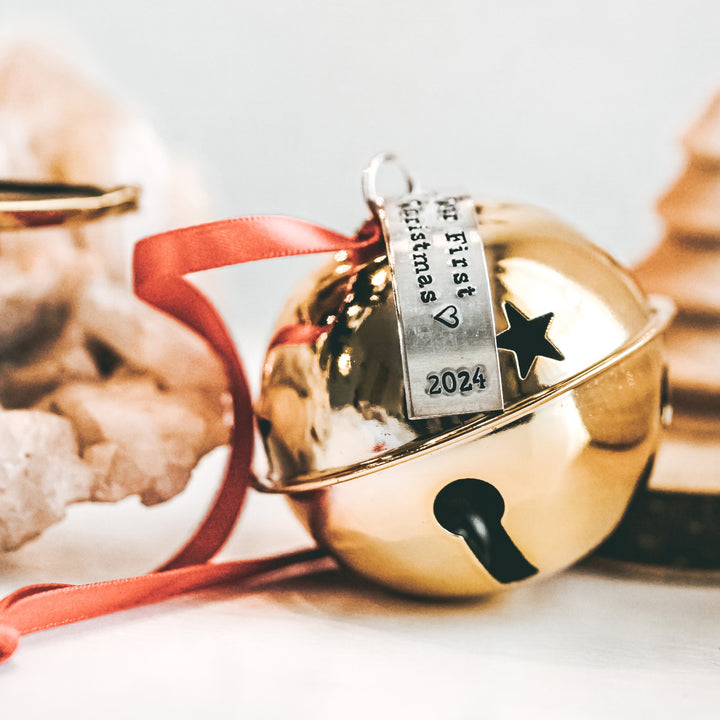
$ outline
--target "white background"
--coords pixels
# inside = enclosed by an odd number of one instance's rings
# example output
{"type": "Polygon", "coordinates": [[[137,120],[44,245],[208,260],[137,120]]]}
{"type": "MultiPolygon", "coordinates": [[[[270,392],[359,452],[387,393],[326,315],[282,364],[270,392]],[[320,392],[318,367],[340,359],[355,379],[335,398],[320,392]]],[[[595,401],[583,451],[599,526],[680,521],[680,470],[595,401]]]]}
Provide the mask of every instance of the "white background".
{"type": "MultiPolygon", "coordinates": [[[[602,2],[507,0],[496,2],[459,0],[386,2],[189,0],[170,1],[24,0],[23,4],[2,0],[1,28],[8,34],[28,31],[56,37],[109,87],[148,116],[169,146],[191,158],[201,170],[214,197],[217,217],[269,213],[291,214],[350,234],[367,215],[359,189],[359,173],[374,153],[392,149],[426,186],[463,185],[478,194],[531,201],[556,211],[626,263],[636,259],[658,240],[660,228],[653,205],[683,164],[678,138],[720,84],[720,9],[714,0],[611,0],[602,2]]],[[[295,276],[311,265],[309,261],[282,262],[239,276],[244,284],[233,303],[240,307],[270,289],[267,315],[256,302],[250,315],[235,307],[238,319],[248,326],[241,343],[262,335],[295,276]]]]}
{"type": "MultiPolygon", "coordinates": [[[[265,213],[291,214],[349,233],[365,218],[358,173],[378,150],[394,150],[426,185],[466,185],[477,193],[531,201],[552,208],[626,263],[636,259],[661,238],[653,204],[683,164],[678,137],[720,85],[720,4],[712,0],[575,2],[530,0],[407,2],[298,2],[27,0],[19,4],[1,0],[0,23],[5,34],[48,32],[81,58],[109,88],[148,115],[166,142],[200,166],[214,199],[216,217],[265,213]]],[[[1,717],[197,717],[205,711],[209,717],[404,717],[440,718],[567,717],[714,717],[720,694],[720,592],[714,582],[681,576],[665,582],[592,565],[519,592],[507,600],[464,606],[439,606],[398,599],[334,572],[244,597],[225,590],[26,638],[14,661],[0,668],[1,717]]],[[[147,570],[187,536],[211,494],[223,458],[210,458],[184,497],[150,512],[130,503],[108,508],[75,508],[65,523],[19,553],[0,559],[3,593],[25,582],[48,580],[84,581],[147,570]]],[[[289,288],[310,265],[304,259],[233,272],[223,309],[252,369],[257,369],[272,317],[289,288]]],[[[254,498],[225,556],[280,551],[307,541],[276,498],[254,498]]]]}

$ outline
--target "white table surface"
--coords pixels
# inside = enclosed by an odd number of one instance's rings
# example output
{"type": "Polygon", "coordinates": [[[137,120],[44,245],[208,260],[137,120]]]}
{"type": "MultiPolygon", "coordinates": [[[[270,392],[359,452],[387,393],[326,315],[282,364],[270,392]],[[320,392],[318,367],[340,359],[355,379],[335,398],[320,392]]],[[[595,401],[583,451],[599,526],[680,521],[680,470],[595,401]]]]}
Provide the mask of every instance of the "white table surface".
{"type": "MultiPolygon", "coordinates": [[[[395,596],[331,566],[310,574],[245,590],[233,586],[211,589],[162,603],[23,637],[16,655],[0,668],[0,705],[3,717],[150,718],[164,717],[331,718],[391,717],[426,718],[546,718],[717,717],[720,694],[720,581],[708,575],[640,573],[630,568],[593,561],[555,577],[492,599],[471,603],[426,602],[395,596]]],[[[222,449],[205,459],[184,495],[162,507],[147,510],[131,500],[116,506],[76,506],[62,524],[16,553],[0,556],[0,594],[26,583],[42,581],[80,582],[143,572],[166,557],[201,517],[224,465],[222,449]]],[[[252,494],[238,529],[222,554],[223,558],[256,556],[302,547],[310,542],[280,498],[252,494]]]]}

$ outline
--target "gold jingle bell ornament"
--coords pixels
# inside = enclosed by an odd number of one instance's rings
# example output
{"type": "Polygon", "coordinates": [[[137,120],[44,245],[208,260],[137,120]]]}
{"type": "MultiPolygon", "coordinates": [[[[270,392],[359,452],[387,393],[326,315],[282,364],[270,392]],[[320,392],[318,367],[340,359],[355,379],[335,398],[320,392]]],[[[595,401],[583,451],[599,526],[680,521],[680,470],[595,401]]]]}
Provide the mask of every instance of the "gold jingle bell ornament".
{"type": "Polygon", "coordinates": [[[379,197],[374,180],[383,163],[396,161],[392,155],[375,157],[364,177],[366,199],[382,226],[387,248],[370,254],[339,252],[331,263],[315,274],[285,307],[264,366],[261,394],[256,410],[271,470],[258,489],[284,494],[313,537],[347,567],[390,588],[416,595],[447,597],[475,596],[509,588],[520,582],[565,568],[597,546],[618,523],[639,480],[651,469],[667,404],[661,334],[673,314],[672,303],[660,297],[646,297],[617,262],[549,212],[528,205],[482,201],[460,194],[421,192],[406,173],[407,191],[397,198],[379,197]]]}
{"type": "MultiPolygon", "coordinates": [[[[374,186],[379,168],[395,157],[382,155],[375,158],[364,175],[365,196],[376,218],[352,239],[292,218],[265,216],[230,219],[162,233],[140,240],[134,250],[134,287],[139,298],[179,319],[204,337],[225,365],[234,412],[231,451],[223,483],[204,521],[186,545],[158,570],[141,576],[80,585],[47,584],[24,587],[0,600],[0,663],[10,659],[23,635],[219,584],[310,566],[328,551],[349,568],[393,589],[418,595],[462,598],[497,591],[567,566],[601,542],[619,521],[639,480],[650,471],[667,402],[661,335],[673,313],[671,301],[646,297],[613,260],[551,214],[531,206],[473,200],[464,193],[422,192],[404,172],[408,190],[398,197],[381,197],[374,186]],[[247,384],[233,342],[213,306],[184,278],[188,273],[265,258],[337,250],[334,260],[310,280],[285,309],[265,362],[257,415],[272,470],[259,489],[284,494],[321,547],[259,559],[209,563],[231,531],[252,480],[253,419],[247,384]],[[380,227],[387,250],[377,247],[380,227]]],[[[1,187],[11,205],[0,208],[0,224],[16,227],[69,220],[65,201],[15,206],[15,194],[28,188],[1,187]]],[[[82,211],[93,215],[136,202],[134,191],[70,190],[83,197],[82,211]]],[[[66,190],[45,187],[43,196],[66,190]]]]}

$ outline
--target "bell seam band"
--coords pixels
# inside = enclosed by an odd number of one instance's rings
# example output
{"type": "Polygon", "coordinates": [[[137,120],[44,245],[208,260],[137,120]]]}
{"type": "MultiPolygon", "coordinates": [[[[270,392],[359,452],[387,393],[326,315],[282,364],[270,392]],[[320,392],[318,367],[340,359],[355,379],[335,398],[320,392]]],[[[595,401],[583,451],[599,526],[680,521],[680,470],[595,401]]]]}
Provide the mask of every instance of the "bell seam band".
{"type": "Polygon", "coordinates": [[[661,295],[648,295],[648,301],[651,317],[641,331],[610,354],[587,368],[561,382],[519,402],[499,414],[477,420],[429,438],[418,447],[410,443],[411,449],[400,448],[351,466],[338,469],[334,472],[325,473],[321,479],[300,475],[293,479],[294,484],[288,485],[273,484],[271,480],[255,478],[251,486],[258,491],[270,494],[298,494],[328,487],[375,472],[380,469],[406,461],[408,455],[423,456],[433,451],[442,443],[462,441],[467,435],[485,436],[522,417],[531,409],[551,401],[565,392],[581,385],[630,356],[661,335],[675,315],[675,305],[671,299],[661,295]]]}

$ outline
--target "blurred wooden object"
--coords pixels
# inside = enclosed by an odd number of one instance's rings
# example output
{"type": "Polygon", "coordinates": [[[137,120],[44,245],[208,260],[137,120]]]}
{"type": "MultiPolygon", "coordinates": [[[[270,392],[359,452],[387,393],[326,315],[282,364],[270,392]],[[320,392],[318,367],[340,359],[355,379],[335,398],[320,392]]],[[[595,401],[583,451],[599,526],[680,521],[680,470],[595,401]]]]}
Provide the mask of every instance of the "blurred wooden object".
{"type": "Polygon", "coordinates": [[[658,203],[658,211],[665,224],[665,237],[653,252],[635,268],[637,279],[646,291],[672,296],[678,307],[678,314],[667,334],[669,377],[675,417],[657,456],[654,468],[637,493],[621,525],[603,547],[601,553],[624,559],[653,563],[706,568],[720,567],[720,90],[703,114],[682,138],[688,161],[681,175],[658,203]]]}
{"type": "Polygon", "coordinates": [[[687,237],[667,235],[664,239],[648,257],[635,268],[635,273],[646,291],[672,296],[680,309],[694,316],[701,315],[720,316],[720,248],[695,239],[689,241],[687,237]]]}

